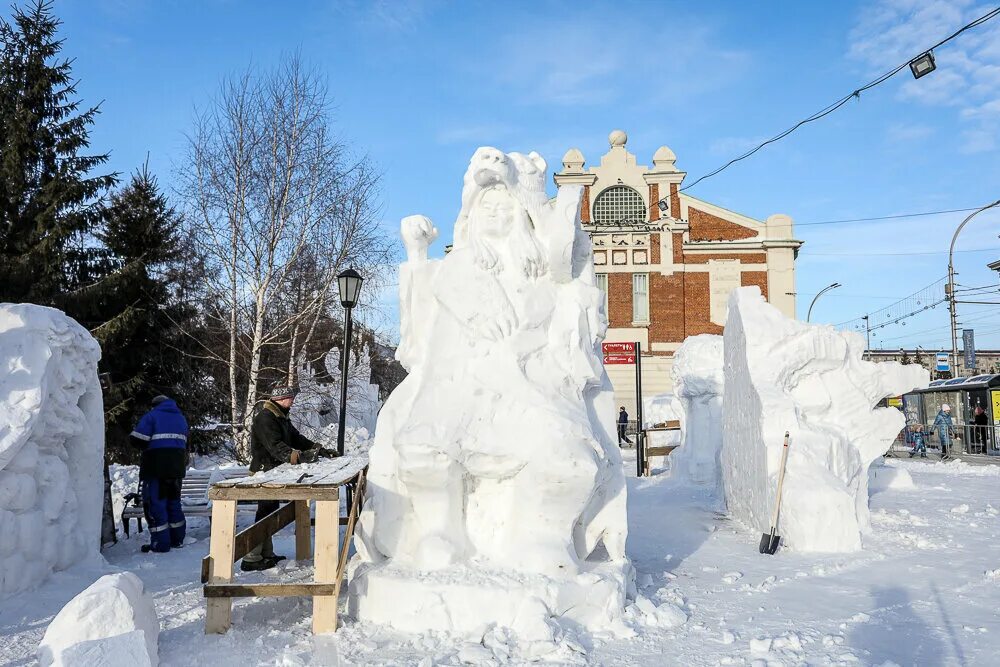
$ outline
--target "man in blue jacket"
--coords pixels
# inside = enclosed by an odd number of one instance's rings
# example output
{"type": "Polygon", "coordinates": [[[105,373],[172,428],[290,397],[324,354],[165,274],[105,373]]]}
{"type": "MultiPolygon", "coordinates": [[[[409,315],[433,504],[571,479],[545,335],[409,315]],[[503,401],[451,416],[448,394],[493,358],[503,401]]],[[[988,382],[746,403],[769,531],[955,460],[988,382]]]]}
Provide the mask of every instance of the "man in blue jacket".
{"type": "Polygon", "coordinates": [[[181,502],[181,489],[188,462],[187,442],[189,430],[187,422],[173,399],[160,395],[152,400],[152,409],[141,418],[130,436],[132,445],[141,450],[140,479],[144,509],[151,536],[150,546],[143,546],[142,551],[166,552],[183,546],[186,530],[186,524],[181,502]]]}

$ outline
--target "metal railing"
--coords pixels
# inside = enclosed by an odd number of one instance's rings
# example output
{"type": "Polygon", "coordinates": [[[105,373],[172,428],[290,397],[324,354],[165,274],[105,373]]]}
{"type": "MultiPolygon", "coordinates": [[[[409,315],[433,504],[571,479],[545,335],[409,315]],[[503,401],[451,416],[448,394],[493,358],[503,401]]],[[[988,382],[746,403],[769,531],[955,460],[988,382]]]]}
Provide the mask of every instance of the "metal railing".
{"type": "MultiPolygon", "coordinates": [[[[1000,425],[989,425],[955,424],[952,428],[953,435],[949,447],[949,454],[983,455],[996,456],[1000,455],[1000,425]]],[[[896,453],[908,453],[913,449],[914,445],[912,433],[916,430],[915,425],[909,425],[900,432],[889,451],[896,453]]],[[[924,424],[923,429],[924,442],[929,452],[941,453],[941,442],[940,435],[932,424],[924,424]]]]}

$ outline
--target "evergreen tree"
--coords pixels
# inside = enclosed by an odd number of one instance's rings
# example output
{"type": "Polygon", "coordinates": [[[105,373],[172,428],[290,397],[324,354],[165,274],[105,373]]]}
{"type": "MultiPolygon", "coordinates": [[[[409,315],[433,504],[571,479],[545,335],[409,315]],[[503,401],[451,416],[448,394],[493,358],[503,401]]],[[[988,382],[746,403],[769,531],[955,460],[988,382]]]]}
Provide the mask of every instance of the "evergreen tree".
{"type": "Polygon", "coordinates": [[[120,462],[132,460],[135,454],[129,447],[128,436],[137,420],[150,406],[150,399],[161,393],[174,398],[192,423],[200,423],[209,407],[204,399],[209,393],[201,386],[205,374],[192,350],[196,344],[192,331],[197,328],[197,309],[185,302],[179,291],[185,284],[187,241],[180,233],[180,217],[159,190],[156,180],[145,167],[134,175],[128,185],[112,196],[105,212],[106,223],[97,236],[107,253],[106,260],[98,264],[106,273],[84,291],[92,297],[86,300],[104,322],[92,330],[105,352],[101,364],[102,370],[111,374],[112,387],[104,396],[108,459],[120,462]]]}
{"type": "Polygon", "coordinates": [[[116,180],[116,174],[90,175],[107,160],[108,154],[81,155],[89,146],[89,128],[98,112],[97,106],[81,111],[70,61],[58,58],[63,42],[55,37],[61,22],[53,15],[51,2],[39,0],[25,9],[14,6],[12,22],[0,19],[0,241],[0,301],[31,302],[65,307],[71,301],[58,297],[81,282],[76,272],[96,254],[88,246],[87,234],[100,222],[100,199],[116,180]]]}

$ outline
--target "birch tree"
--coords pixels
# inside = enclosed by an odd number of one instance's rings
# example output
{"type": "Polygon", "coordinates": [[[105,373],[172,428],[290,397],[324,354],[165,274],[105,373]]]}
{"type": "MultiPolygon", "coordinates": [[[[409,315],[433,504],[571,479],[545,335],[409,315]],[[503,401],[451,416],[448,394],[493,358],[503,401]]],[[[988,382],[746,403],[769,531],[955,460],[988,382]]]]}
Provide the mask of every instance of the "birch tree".
{"type": "MultiPolygon", "coordinates": [[[[249,429],[264,380],[293,381],[294,373],[278,377],[262,365],[265,349],[286,348],[290,360],[310,342],[320,318],[335,316],[337,272],[350,265],[377,282],[385,276],[392,245],[380,225],[377,206],[379,175],[365,157],[358,157],[333,133],[329,97],[324,80],[293,56],[269,71],[253,67],[224,80],[214,101],[197,116],[194,129],[188,137],[188,154],[178,178],[189,225],[212,269],[205,296],[217,307],[209,311],[228,340],[227,350],[216,350],[215,359],[228,373],[229,404],[238,458],[249,458],[249,429]]],[[[292,361],[281,370],[295,369],[292,361]]]]}

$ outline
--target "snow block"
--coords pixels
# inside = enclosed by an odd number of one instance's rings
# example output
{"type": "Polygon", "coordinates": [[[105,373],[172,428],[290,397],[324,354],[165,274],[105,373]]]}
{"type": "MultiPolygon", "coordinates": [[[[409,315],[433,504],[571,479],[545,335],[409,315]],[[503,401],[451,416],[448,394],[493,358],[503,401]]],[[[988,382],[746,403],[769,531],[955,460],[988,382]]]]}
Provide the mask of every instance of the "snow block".
{"type": "Polygon", "coordinates": [[[541,628],[567,614],[586,630],[619,625],[633,571],[625,554],[626,492],[621,456],[614,438],[616,408],[600,350],[606,327],[602,295],[596,284],[590,240],[580,226],[581,187],[563,187],[553,202],[545,194],[545,161],[539,156],[479,148],[466,173],[453,250],[442,260],[428,260],[427,248],[438,232],[424,216],[406,217],[400,225],[408,259],[400,267],[401,341],[396,355],[409,372],[379,413],[370,459],[366,500],[355,542],[357,554],[351,565],[350,604],[357,618],[414,631],[440,630],[468,634],[477,642],[489,625],[541,628]]]}
{"type": "Polygon", "coordinates": [[[0,598],[39,584],[50,572],[99,554],[102,512],[104,439],[103,402],[97,374],[100,347],[82,326],[58,310],[27,304],[0,304],[0,545],[0,598]]]}
{"type": "Polygon", "coordinates": [[[74,667],[80,665],[100,665],[108,667],[155,667],[158,663],[158,643],[159,625],[152,597],[144,591],[143,583],[135,574],[124,572],[102,577],[70,601],[56,616],[48,627],[37,651],[37,657],[41,667],[74,667]]]}
{"type": "Polygon", "coordinates": [[[676,476],[700,485],[711,487],[721,496],[721,472],[719,459],[722,446],[722,410],[724,381],[723,364],[723,336],[704,334],[687,338],[675,353],[672,370],[674,393],[681,407],[682,446],[671,454],[671,468],[676,476]]]}
{"type": "Polygon", "coordinates": [[[872,408],[882,399],[928,385],[929,373],[920,366],[863,361],[864,338],[854,332],[840,332],[830,326],[812,325],[788,319],[764,300],[756,286],[732,291],[724,337],[725,379],[723,410],[722,478],[727,509],[734,518],[762,533],[768,531],[774,504],[784,433],[790,432],[790,444],[778,531],[787,546],[802,551],[846,552],[861,549],[861,535],[871,529],[868,507],[869,466],[886,451],[905,423],[903,414],[894,408],[872,408]]]}

